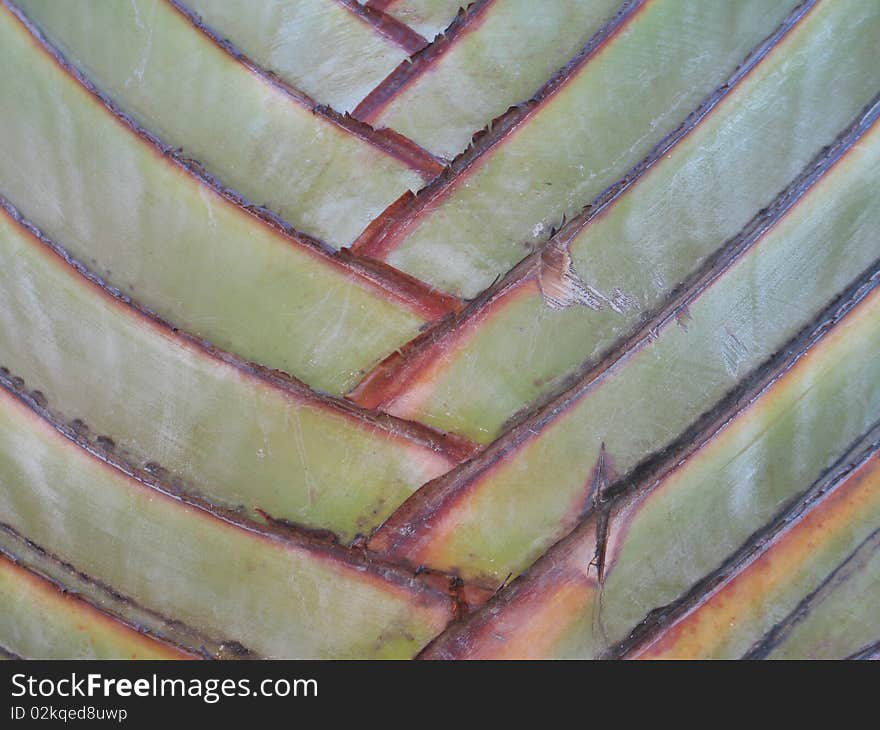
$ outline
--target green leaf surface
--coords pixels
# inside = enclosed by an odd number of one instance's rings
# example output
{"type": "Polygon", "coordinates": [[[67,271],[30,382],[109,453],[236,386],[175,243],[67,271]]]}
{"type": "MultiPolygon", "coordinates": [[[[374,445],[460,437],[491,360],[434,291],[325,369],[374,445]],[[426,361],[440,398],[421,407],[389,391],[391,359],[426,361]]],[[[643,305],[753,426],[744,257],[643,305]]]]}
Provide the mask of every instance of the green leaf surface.
{"type": "MultiPolygon", "coordinates": [[[[752,402],[683,461],[657,479],[650,478],[611,505],[607,520],[604,579],[597,579],[596,559],[600,534],[595,515],[532,567],[527,578],[492,612],[491,619],[465,625],[450,642],[437,644],[431,655],[465,654],[471,657],[516,656],[586,658],[599,656],[626,636],[652,612],[679,598],[740,548],[753,542],[755,532],[784,515],[793,499],[807,490],[861,435],[875,425],[880,404],[880,360],[872,356],[880,342],[880,291],[876,287],[854,308],[752,402]]],[[[859,532],[858,519],[852,522],[853,533],[859,532]]]]}
{"type": "Polygon", "coordinates": [[[451,159],[466,147],[473,134],[512,105],[530,98],[544,82],[576,55],[603,23],[611,17],[620,4],[619,0],[601,0],[586,3],[579,0],[550,0],[537,6],[532,0],[498,0],[455,41],[452,46],[413,81],[407,84],[379,114],[370,117],[370,122],[378,127],[389,127],[406,135],[434,153],[451,159]]]}
{"type": "Polygon", "coordinates": [[[807,607],[768,655],[772,659],[844,659],[877,640],[880,630],[880,530],[876,530],[811,598],[807,607]]]}
{"type": "Polygon", "coordinates": [[[187,0],[185,5],[197,12],[208,26],[230,40],[246,54],[262,66],[277,73],[283,78],[315,99],[342,111],[349,111],[400,62],[408,56],[404,49],[361,20],[334,0],[262,0],[256,3],[245,0],[187,0]]]}
{"type": "Polygon", "coordinates": [[[573,78],[466,172],[438,199],[407,225],[386,260],[394,266],[454,294],[471,298],[524,256],[564,218],[569,217],[641,159],[666,134],[679,125],[696,104],[730,75],[739,62],[784,19],[795,3],[789,1],[735,0],[731,2],[690,4],[672,0],[651,0],[573,78]]]}
{"type": "Polygon", "coordinates": [[[77,597],[63,593],[58,586],[16,565],[0,554],[0,643],[9,651],[29,659],[177,659],[192,658],[171,646],[149,637],[101,612],[77,597]]]}
{"type": "Polygon", "coordinates": [[[817,6],[716,106],[702,122],[584,228],[556,235],[569,248],[575,275],[593,290],[598,311],[582,304],[555,309],[546,302],[535,274],[487,303],[468,323],[439,342],[410,385],[383,406],[384,410],[488,443],[498,436],[506,421],[526,406],[556,389],[584,363],[594,361],[650,312],[717,248],[738,232],[759,209],[768,205],[822,147],[828,144],[880,90],[871,62],[880,41],[880,6],[860,0],[846,0],[817,6]]]}
{"type": "Polygon", "coordinates": [[[379,569],[352,562],[334,548],[314,547],[265,534],[194,507],[124,474],[62,434],[4,388],[0,394],[0,511],[5,523],[52,554],[145,607],[180,620],[210,636],[237,642],[262,656],[300,658],[411,656],[446,624],[449,618],[449,600],[402,576],[390,577],[379,569]]]}
{"type": "MultiPolygon", "coordinates": [[[[63,53],[123,109],[170,146],[181,148],[238,193],[284,217],[293,226],[338,248],[351,243],[364,227],[405,190],[421,186],[421,176],[414,170],[291,98],[283,90],[260,78],[219,47],[166,0],[134,0],[130,2],[23,0],[19,5],[63,53]]],[[[341,15],[371,38],[376,34],[335,2],[306,2],[341,15]]],[[[259,9],[241,9],[241,18],[258,19],[259,9]]],[[[316,8],[300,8],[307,18],[316,8]]],[[[303,28],[305,36],[320,40],[303,28]]],[[[261,3],[268,14],[272,7],[261,3]]]]}
{"type": "Polygon", "coordinates": [[[591,0],[480,0],[459,11],[459,0],[81,0],[0,0],[0,652],[3,657],[424,658],[859,658],[878,654],[880,581],[880,81],[875,70],[880,23],[878,0],[591,0]]]}
{"type": "MultiPolygon", "coordinates": [[[[734,570],[721,586],[704,596],[677,621],[660,622],[661,630],[645,647],[627,656],[640,658],[684,659],[690,657],[732,659],[755,655],[749,650],[756,645],[763,646],[766,640],[778,646],[774,626],[789,623],[791,615],[804,616],[812,610],[812,605],[802,606],[804,599],[819,590],[830,574],[880,527],[880,452],[874,451],[867,460],[824,494],[819,495],[802,513],[786,521],[787,525],[743,565],[734,570]]],[[[876,617],[876,601],[856,600],[836,616],[860,618],[870,627],[872,615],[876,617]]],[[[854,560],[848,572],[866,569],[854,560]]],[[[857,650],[857,646],[837,656],[841,658],[857,650]]],[[[880,627],[874,619],[873,633],[880,634],[880,627]]]]}
{"type": "Polygon", "coordinates": [[[423,320],[414,311],[386,297],[378,287],[326,255],[285,236],[223,197],[135,134],[41,50],[23,26],[5,8],[0,13],[0,51],[5,71],[0,78],[0,192],[48,235],[110,283],[185,330],[258,363],[289,372],[314,387],[338,394],[349,389],[365,370],[415,334],[423,320]]]}
{"type": "Polygon", "coordinates": [[[138,463],[157,462],[190,489],[221,505],[258,517],[257,508],[273,517],[316,528],[330,529],[347,541],[375,527],[418,486],[451,467],[451,460],[416,442],[401,428],[348,412],[301,389],[257,374],[212,354],[120,301],[92,282],[13,219],[0,210],[0,363],[15,375],[24,374],[28,390],[38,390],[54,411],[68,423],[76,418],[88,425],[94,435],[109,437],[138,463]]]}
{"type": "Polygon", "coordinates": [[[833,335],[810,356],[680,469],[641,499],[633,499],[615,511],[609,522],[609,538],[618,541],[597,609],[581,616],[561,640],[557,651],[564,656],[592,656],[624,636],[652,609],[667,604],[719,564],[797,494],[807,488],[863,430],[872,425],[880,408],[880,391],[876,387],[880,373],[880,363],[869,355],[880,343],[880,319],[875,299],[843,327],[849,331],[833,335]]]}
{"type": "Polygon", "coordinates": [[[456,486],[455,477],[426,487],[415,496],[412,510],[385,524],[374,543],[400,558],[447,570],[455,568],[467,577],[480,577],[497,586],[509,573],[518,574],[575,524],[589,494],[600,458],[617,474],[626,474],[646,456],[665,447],[805,327],[855,279],[876,262],[880,212],[877,202],[877,177],[880,166],[880,125],[876,121],[772,228],[727,264],[708,273],[702,284],[637,343],[595,375],[519,427],[512,446],[502,443],[486,452],[480,465],[462,468],[465,474],[456,486]],[[426,523],[421,531],[412,525],[426,523]]]}
{"type": "Polygon", "coordinates": [[[430,40],[443,31],[453,20],[461,7],[465,7],[471,3],[467,0],[393,0],[389,2],[381,0],[369,4],[381,7],[388,14],[414,29],[426,38],[430,40]]]}

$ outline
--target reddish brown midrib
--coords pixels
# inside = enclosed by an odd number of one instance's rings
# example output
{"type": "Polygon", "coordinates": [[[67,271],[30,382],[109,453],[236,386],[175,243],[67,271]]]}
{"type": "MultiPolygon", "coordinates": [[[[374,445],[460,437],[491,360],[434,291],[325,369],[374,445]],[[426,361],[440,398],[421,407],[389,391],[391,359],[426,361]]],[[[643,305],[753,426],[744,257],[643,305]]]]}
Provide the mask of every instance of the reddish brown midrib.
{"type": "Polygon", "coordinates": [[[683,313],[738,261],[803,200],[805,194],[845,157],[862,136],[872,129],[880,117],[880,95],[838,138],[835,144],[819,153],[767,209],[760,211],[740,233],[720,248],[691,276],[686,279],[679,292],[671,295],[627,337],[621,340],[579,374],[572,385],[529,412],[519,421],[511,426],[477,456],[426,484],[410,496],[374,533],[369,546],[379,553],[401,557],[425,540],[423,526],[449,510],[480,481],[484,474],[528,443],[590,392],[601,385],[614,368],[654,341],[661,329],[675,324],[683,313]]]}
{"type": "Polygon", "coordinates": [[[366,127],[365,133],[376,139],[370,143],[377,145],[387,144],[389,151],[401,160],[420,173],[425,180],[430,181],[442,172],[448,163],[448,161],[429,152],[407,137],[399,132],[390,128],[375,129],[368,124],[360,122],[347,113],[343,118],[346,123],[351,127],[362,125],[366,127]]]}
{"type": "Polygon", "coordinates": [[[199,496],[178,491],[145,469],[126,461],[114,452],[100,449],[77,433],[72,427],[60,421],[49,411],[33,399],[30,394],[17,390],[7,375],[0,373],[0,400],[5,402],[4,408],[16,409],[26,418],[36,420],[35,427],[50,433],[51,440],[66,439],[67,443],[57,444],[58,448],[68,447],[79,451],[113,474],[114,478],[125,480],[131,488],[148,490],[151,495],[172,502],[176,508],[188,510],[196,517],[220,524],[225,528],[249,533],[257,539],[270,544],[281,550],[292,550],[308,554],[314,560],[349,570],[403,594],[417,596],[451,608],[449,596],[432,586],[411,569],[379,558],[362,549],[351,548],[292,524],[260,523],[236,511],[218,506],[199,496]]]}
{"type": "Polygon", "coordinates": [[[385,258],[402,240],[405,234],[425,210],[443,200],[488,152],[496,147],[543,106],[561,89],[582,70],[584,66],[633,21],[650,0],[626,0],[615,16],[594,34],[581,51],[547,82],[539,90],[531,99],[513,106],[474,135],[472,144],[449,164],[441,175],[420,190],[404,205],[397,201],[386,211],[390,223],[379,230],[369,227],[352,245],[352,250],[359,254],[374,258],[385,258]]]}
{"type": "Polygon", "coordinates": [[[462,336],[465,327],[479,327],[482,321],[491,317],[495,311],[504,307],[508,298],[514,296],[534,281],[537,259],[529,257],[511,271],[518,272],[506,278],[486,291],[459,312],[450,314],[391,354],[370,371],[347,395],[349,399],[365,408],[383,409],[409,390],[415,380],[442,359],[457,343],[454,339],[462,336]]]}
{"type": "MultiPolygon", "coordinates": [[[[582,574],[574,574],[566,564],[566,555],[560,555],[559,559],[553,560],[549,551],[528,575],[521,575],[508,584],[502,585],[482,607],[460,620],[452,623],[438,635],[417,655],[416,659],[450,659],[467,658],[473,654],[472,648],[486,635],[493,632],[497,617],[510,610],[528,613],[530,604],[539,604],[556,588],[567,581],[588,584],[595,583],[595,579],[586,577],[582,574]]],[[[581,532],[587,533],[595,528],[595,515],[581,524],[581,532]]],[[[563,548],[554,546],[552,550],[560,554],[563,548]]]]}
{"type": "MultiPolygon", "coordinates": [[[[525,257],[499,281],[488,288],[455,316],[436,322],[430,330],[416,338],[399,351],[403,355],[386,359],[367,375],[351,392],[352,399],[368,408],[386,405],[405,392],[414,379],[421,373],[423,364],[432,361],[454,345],[455,338],[472,320],[483,316],[512,290],[525,284],[539,269],[543,252],[549,247],[557,244],[566,246],[589,225],[609,211],[617,201],[675,147],[699,127],[728,95],[738,88],[739,84],[752,73],[777,45],[815,6],[814,0],[810,0],[797,6],[772,34],[756,48],[727,81],[711,93],[679,126],[660,141],[648,155],[617,181],[604,190],[577,215],[534,252],[525,257]]],[[[413,193],[407,193],[396,201],[366,229],[361,238],[379,244],[415,204],[413,193]]],[[[379,257],[383,255],[379,249],[373,252],[379,257]]]]}
{"type": "Polygon", "coordinates": [[[366,6],[382,12],[387,12],[388,8],[394,4],[398,0],[368,0],[365,4],[366,6]]]}
{"type": "Polygon", "coordinates": [[[479,450],[479,446],[459,436],[446,434],[423,424],[364,409],[347,400],[316,392],[294,377],[282,371],[267,368],[215,347],[204,340],[179,329],[147,308],[107,286],[105,282],[71,256],[59,245],[41,233],[37,227],[23,219],[15,208],[0,195],[0,215],[4,216],[45,254],[61,262],[62,266],[71,268],[75,276],[81,277],[86,285],[111,308],[131,312],[144,326],[155,329],[162,337],[173,341],[195,353],[221,362],[261,385],[270,387],[296,402],[322,409],[333,415],[348,419],[357,428],[380,428],[392,438],[428,449],[444,456],[454,463],[470,458],[479,450]]]}
{"type": "Polygon", "coordinates": [[[26,31],[37,49],[45,54],[63,72],[71,77],[96,104],[104,107],[115,121],[137,137],[161,159],[180,168],[197,181],[230,203],[242,213],[248,215],[271,230],[275,238],[283,244],[296,246],[322,262],[348,274],[365,287],[388,296],[390,300],[401,304],[418,316],[431,321],[450,311],[450,304],[455,298],[440,292],[409,275],[387,266],[381,269],[347,253],[342,254],[320,240],[296,230],[281,217],[262,207],[255,205],[239,193],[225,186],[195,161],[182,155],[179,150],[168,147],[123,112],[84,75],[67,61],[63,56],[10,0],[0,0],[2,6],[26,31]]]}
{"type": "Polygon", "coordinates": [[[443,167],[443,162],[416,143],[399,133],[390,134],[384,131],[379,131],[347,114],[342,114],[326,105],[319,104],[307,94],[291,85],[277,74],[264,68],[248,57],[229,40],[224,38],[201,20],[197,14],[180,0],[164,0],[213,43],[233,58],[261,81],[280,91],[295,103],[333,124],[341,130],[358,138],[408,166],[430,181],[443,167]]]}
{"type": "Polygon", "coordinates": [[[376,7],[375,4],[363,5],[355,0],[335,0],[344,7],[362,22],[368,25],[380,34],[398,45],[409,54],[412,55],[428,45],[428,40],[408,26],[392,16],[387,14],[381,9],[376,7]]]}
{"type": "MultiPolygon", "coordinates": [[[[692,433],[687,433],[668,449],[649,459],[613,486],[605,503],[587,514],[581,522],[555,543],[512,583],[501,587],[487,604],[464,621],[452,624],[419,654],[432,658],[456,658],[455,648],[465,646],[489,630],[496,615],[513,605],[542,600],[542,595],[560,581],[570,557],[581,549],[585,541],[596,540],[597,519],[603,514],[610,514],[627,500],[648,496],[654,487],[669,477],[710,442],[737,417],[746,411],[779,380],[798,366],[847,315],[877,293],[880,286],[880,268],[851,288],[841,301],[826,308],[811,326],[799,335],[756,373],[753,381],[740,388],[719,411],[708,414],[692,433]]],[[[655,614],[644,626],[646,636],[668,616],[676,616],[750,557],[755,544],[762,545],[817,499],[849,474],[878,449],[879,423],[850,446],[830,469],[805,490],[793,505],[787,506],[759,531],[759,535],[697,584],[696,588],[672,603],[665,613],[655,614]]],[[[642,634],[637,632],[607,651],[605,658],[619,658],[632,647],[642,643],[642,634]]],[[[620,528],[615,533],[615,540],[619,545],[620,528]]]]}
{"type": "Polygon", "coordinates": [[[387,291],[394,296],[395,300],[405,303],[409,308],[416,311],[427,321],[431,322],[463,309],[465,304],[462,300],[432,287],[424,282],[381,261],[364,258],[352,253],[349,249],[341,249],[334,253],[334,259],[353,270],[358,272],[359,276],[372,282],[375,286],[387,291]]]}
{"type": "Polygon", "coordinates": [[[421,335],[390,354],[369,372],[367,376],[352,390],[345,395],[348,399],[364,408],[376,410],[385,407],[394,394],[406,389],[411,383],[413,379],[429,361],[437,357],[436,351],[433,347],[436,343],[432,341],[432,331],[428,330],[421,335]]]}
{"type": "Polygon", "coordinates": [[[477,0],[465,8],[461,9],[447,29],[412,57],[403,61],[360,102],[352,113],[354,117],[366,122],[371,122],[406,88],[419,78],[450,50],[462,36],[478,27],[485,16],[486,12],[495,0],[477,0]]]}

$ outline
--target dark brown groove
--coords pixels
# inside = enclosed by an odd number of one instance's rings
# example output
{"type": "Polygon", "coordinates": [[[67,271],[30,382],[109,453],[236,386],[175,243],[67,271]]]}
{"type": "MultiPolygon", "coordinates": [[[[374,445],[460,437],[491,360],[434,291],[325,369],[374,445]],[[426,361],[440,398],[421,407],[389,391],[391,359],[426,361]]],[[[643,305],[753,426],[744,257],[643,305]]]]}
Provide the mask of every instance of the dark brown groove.
{"type": "Polygon", "coordinates": [[[120,609],[101,609],[118,617],[140,632],[159,637],[169,643],[191,651],[205,658],[220,657],[224,642],[207,636],[178,620],[171,619],[151,609],[146,608],[102,582],[80,571],[72,565],[19,533],[14,527],[0,521],[0,531],[20,547],[11,548],[7,545],[0,545],[0,553],[56,585],[63,592],[82,597],[84,593],[70,586],[78,582],[99,594],[108,603],[117,604],[121,607],[129,607],[149,620],[151,626],[123,618],[120,609]],[[35,555],[59,572],[73,579],[68,585],[35,565],[34,561],[24,556],[28,553],[35,555]],[[175,640],[174,635],[180,636],[175,640]]]}
{"type": "Polygon", "coordinates": [[[738,573],[773,545],[774,541],[790,526],[798,522],[814,508],[819,506],[827,499],[860,467],[878,454],[880,450],[880,423],[876,425],[856,440],[805,492],[790,499],[769,522],[752,533],[739,548],[726,559],[718,568],[699,580],[684,594],[667,605],[653,610],[630,634],[627,638],[607,650],[604,658],[624,658],[643,647],[648,645],[689,611],[702,603],[714,589],[738,573]]]}
{"type": "MultiPolygon", "coordinates": [[[[192,659],[203,658],[222,658],[221,649],[223,642],[214,642],[205,638],[197,631],[178,621],[172,621],[151,610],[138,606],[138,610],[155,618],[157,625],[169,627],[174,626],[184,630],[188,636],[202,639],[195,645],[185,643],[164,632],[134,622],[117,611],[101,605],[96,601],[78,591],[71,589],[54,578],[31,565],[19,556],[0,545],[0,558],[5,558],[19,568],[46,583],[63,596],[69,596],[82,603],[104,617],[111,622],[120,624],[134,632],[149,637],[157,642],[191,655],[192,659]],[[208,652],[207,645],[212,645],[214,652],[208,652]]],[[[0,523],[1,530],[28,547],[67,572],[75,573],[79,579],[123,605],[136,606],[135,602],[114,591],[102,583],[76,570],[71,566],[20,535],[8,525],[0,523]]]]}
{"type": "Polygon", "coordinates": [[[223,37],[204,22],[201,17],[181,0],[165,0],[197,29],[209,38],[216,45],[246,68],[253,75],[265,83],[280,91],[294,102],[346,132],[353,135],[418,172],[426,179],[431,179],[443,170],[443,162],[413,141],[400,134],[391,135],[378,132],[369,125],[356,119],[347,113],[341,113],[326,105],[319,104],[307,94],[291,85],[276,73],[263,67],[250,58],[230,40],[223,37]]]}
{"type": "MultiPolygon", "coordinates": [[[[24,381],[0,369],[0,399],[7,397],[27,409],[70,442],[72,447],[82,451],[118,477],[169,500],[192,508],[205,517],[229,528],[246,532],[258,539],[308,553],[312,559],[352,570],[380,580],[416,595],[424,596],[449,605],[450,615],[453,609],[449,595],[436,587],[435,583],[422,577],[418,571],[383,560],[362,547],[350,547],[339,543],[329,531],[302,528],[292,523],[273,520],[262,523],[238,511],[213,504],[201,495],[181,490],[172,482],[167,481],[165,470],[151,463],[142,466],[127,459],[115,449],[105,448],[97,438],[94,443],[85,436],[80,424],[64,422],[48,409],[42,396],[27,391],[24,381]]],[[[449,576],[451,582],[456,576],[449,576]]]]}
{"type": "Polygon", "coordinates": [[[880,660],[880,639],[865,646],[856,652],[845,658],[848,660],[871,660],[876,661],[880,660]]]}
{"type": "Polygon", "coordinates": [[[827,576],[818,587],[804,598],[792,612],[776,625],[744,655],[743,659],[752,660],[765,659],[787,638],[798,623],[807,618],[814,607],[819,604],[839,585],[864,566],[864,562],[869,559],[880,550],[880,527],[860,543],[858,547],[827,576]]]}
{"type": "MultiPolygon", "coordinates": [[[[601,216],[677,145],[699,127],[703,121],[761,62],[815,5],[815,0],[805,0],[794,9],[775,31],[753,50],[726,81],[705,98],[695,110],[675,129],[654,146],[647,156],[585,206],[579,214],[553,232],[547,240],[471,301],[454,316],[438,320],[435,324],[377,365],[351,392],[353,399],[368,407],[379,407],[403,393],[431,357],[432,349],[455,337],[458,331],[527,279],[536,275],[540,267],[544,252],[552,246],[568,247],[574,238],[594,220],[601,216]]],[[[410,204],[401,199],[385,210],[391,222],[404,213],[396,210],[410,204]]],[[[373,224],[376,231],[386,228],[390,224],[380,216],[373,224]]]]}
{"type": "MultiPolygon", "coordinates": [[[[386,267],[381,273],[357,257],[340,254],[323,241],[298,231],[281,217],[264,206],[257,205],[239,193],[225,186],[219,179],[212,175],[197,161],[184,155],[182,149],[170,147],[137,123],[102,92],[58,50],[11,0],[0,0],[3,6],[29,33],[38,47],[65,73],[81,86],[121,124],[159,155],[180,168],[199,182],[276,234],[282,243],[302,249],[335,268],[353,276],[370,288],[403,305],[421,317],[431,320],[444,316],[458,300],[390,267],[386,267]]],[[[177,0],[163,0],[170,3],[177,0]]]]}
{"type": "Polygon", "coordinates": [[[656,340],[661,330],[676,323],[708,288],[758,243],[769,230],[800,202],[803,197],[861,138],[880,118],[880,95],[878,95],[838,137],[833,144],[824,148],[768,207],[762,210],[735,236],[725,243],[675,289],[627,335],[623,337],[568,378],[561,388],[508,426],[498,438],[472,459],[427,483],[414,493],[374,532],[372,540],[383,543],[382,551],[394,553],[420,532],[422,528],[451,504],[484,472],[544,429],[588,392],[599,385],[618,364],[630,358],[656,340]]]}
{"type": "MultiPolygon", "coordinates": [[[[494,616],[529,590],[529,584],[553,569],[555,564],[576,546],[584,531],[592,529],[599,510],[608,513],[620,502],[643,489],[650,489],[679,467],[744,412],[788,372],[850,312],[880,286],[880,258],[872,267],[821,312],[816,319],[734,388],[709,411],[701,416],[672,443],[646,458],[606,489],[606,500],[595,510],[587,510],[574,528],[555,543],[526,570],[501,589],[479,610],[463,621],[451,625],[426,646],[420,656],[427,653],[443,642],[457,642],[457,637],[466,635],[490,624],[494,616]]],[[[880,423],[876,423],[861,439],[857,439],[846,454],[853,456],[849,465],[845,457],[825,473],[829,483],[836,478],[835,468],[841,469],[841,478],[865,460],[857,456],[880,448],[880,423]]],[[[616,648],[621,653],[629,647],[623,643],[616,648]]]]}
{"type": "Polygon", "coordinates": [[[465,8],[461,8],[450,25],[430,43],[409,58],[404,60],[362,100],[351,114],[364,122],[372,122],[402,90],[419,78],[452,48],[461,36],[474,29],[485,16],[486,11],[491,7],[495,0],[475,0],[465,8]]]}
{"type": "Polygon", "coordinates": [[[401,419],[382,413],[365,409],[348,400],[317,391],[296,378],[280,370],[268,368],[216,347],[209,342],[180,329],[151,310],[110,285],[67,252],[61,245],[44,235],[40,229],[23,217],[15,207],[0,192],[0,215],[5,215],[26,234],[30,235],[95,288],[97,295],[109,298],[112,305],[130,309],[141,319],[161,331],[166,338],[179,342],[183,346],[234,368],[251,379],[280,391],[282,395],[301,403],[306,403],[351,420],[356,424],[375,427],[392,436],[426,448],[457,462],[467,459],[478,451],[479,446],[460,436],[441,432],[420,423],[401,419]]]}
{"type": "Polygon", "coordinates": [[[0,658],[7,660],[23,660],[25,658],[13,652],[4,646],[0,644],[0,658]]]}
{"type": "Polygon", "coordinates": [[[511,132],[534,114],[633,19],[648,0],[626,0],[614,17],[598,30],[579,53],[536,92],[531,99],[513,106],[487,124],[483,129],[474,134],[470,145],[453,160],[440,175],[408,199],[405,205],[395,202],[395,215],[388,216],[384,227],[369,227],[352,245],[354,252],[373,258],[385,258],[401,239],[406,229],[424,209],[449,193],[469,169],[487,153],[509,136],[511,132]]]}
{"type": "Polygon", "coordinates": [[[410,55],[416,53],[429,44],[428,40],[407,25],[373,5],[363,5],[355,0],[335,0],[348,10],[362,22],[370,26],[377,32],[399,46],[410,55]]]}

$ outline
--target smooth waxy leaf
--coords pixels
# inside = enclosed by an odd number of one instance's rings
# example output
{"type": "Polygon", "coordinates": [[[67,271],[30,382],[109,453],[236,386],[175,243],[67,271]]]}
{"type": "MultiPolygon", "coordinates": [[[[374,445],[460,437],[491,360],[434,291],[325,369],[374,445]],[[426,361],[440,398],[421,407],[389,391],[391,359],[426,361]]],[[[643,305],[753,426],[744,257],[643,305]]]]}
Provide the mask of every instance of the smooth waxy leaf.
{"type": "Polygon", "coordinates": [[[620,0],[603,0],[586,3],[576,0],[551,0],[537,5],[530,0],[497,0],[478,13],[469,12],[465,27],[455,38],[451,46],[423,67],[419,60],[407,67],[419,70],[403,72],[400,79],[392,77],[395,86],[403,86],[383,104],[364,118],[375,126],[393,128],[435,153],[451,159],[465,148],[474,133],[514,104],[528,99],[559,69],[581,50],[593,35],[618,9],[620,0]]]}
{"type": "Polygon", "coordinates": [[[299,524],[331,530],[347,541],[375,527],[423,482],[447,470],[453,462],[408,425],[374,418],[334,401],[320,399],[297,384],[264,373],[223,353],[215,353],[125,303],[82,273],[0,208],[0,364],[16,375],[25,374],[28,391],[38,390],[56,414],[69,422],[77,418],[91,429],[93,437],[109,438],[139,464],[153,462],[181,480],[183,488],[201,494],[214,502],[258,517],[258,511],[299,524]]]}
{"type": "Polygon", "coordinates": [[[381,10],[404,23],[420,33],[426,38],[431,39],[444,30],[453,20],[461,7],[465,7],[471,3],[466,0],[368,0],[367,5],[381,10]]]}
{"type": "MultiPolygon", "coordinates": [[[[72,3],[43,0],[25,0],[18,4],[66,55],[127,112],[171,147],[180,147],[228,185],[259,205],[268,207],[303,232],[317,236],[336,248],[350,243],[373,218],[404,191],[421,185],[420,175],[404,163],[311,110],[269,82],[258,77],[212,41],[166,0],[136,0],[132,3],[94,0],[72,3]]],[[[350,13],[333,2],[318,3],[346,17],[350,13]]],[[[371,37],[375,34],[352,17],[350,21],[371,37]]],[[[260,12],[242,12],[242,17],[256,18],[260,12]]]]}
{"type": "Polygon", "coordinates": [[[134,479],[63,434],[4,388],[0,396],[0,509],[5,523],[50,553],[147,608],[182,621],[208,635],[236,642],[261,655],[272,657],[368,657],[412,655],[445,625],[450,615],[449,599],[426,588],[410,576],[361,561],[341,549],[262,533],[256,525],[183,502],[145,482],[143,472],[134,479]]]}
{"type": "Polygon", "coordinates": [[[398,224],[382,234],[382,241],[363,240],[357,248],[379,255],[393,265],[455,295],[471,298],[524,256],[565,217],[570,216],[643,157],[665,134],[677,127],[700,100],[732,73],[737,64],[790,13],[794,2],[748,0],[693,5],[672,0],[652,0],[633,13],[612,38],[598,47],[562,86],[457,175],[437,181],[422,192],[398,224]]]}
{"type": "Polygon", "coordinates": [[[851,443],[875,423],[880,403],[880,360],[872,356],[880,340],[880,288],[874,290],[792,365],[772,375],[759,397],[658,480],[651,478],[611,504],[603,528],[596,514],[568,538],[552,549],[491,611],[450,633],[434,646],[428,656],[509,657],[596,657],[627,636],[650,612],[676,600],[744,545],[748,546],[755,533],[774,520],[784,520],[789,502],[808,489],[851,443]],[[604,575],[599,579],[596,565],[603,563],[604,575]]]}
{"type": "Polygon", "coordinates": [[[646,456],[666,446],[810,322],[876,260],[880,213],[877,203],[877,177],[880,161],[880,130],[876,108],[818,163],[809,165],[806,178],[793,185],[727,253],[727,259],[715,262],[620,351],[471,462],[419,490],[374,536],[371,545],[396,557],[481,578],[496,586],[510,573],[519,573],[574,525],[591,499],[597,469],[602,480],[627,473],[646,456]]]}
{"type": "MultiPolygon", "coordinates": [[[[817,589],[832,571],[880,526],[880,455],[875,451],[866,461],[769,543],[754,557],[683,616],[629,656],[644,659],[701,657],[706,658],[739,658],[776,625],[797,609],[803,598],[817,589]]],[[[862,595],[849,603],[845,610],[834,613],[837,621],[849,617],[866,622],[873,635],[880,635],[880,617],[876,612],[877,601],[862,595]]],[[[840,659],[856,650],[857,646],[836,653],[840,659]]],[[[829,627],[825,625],[822,632],[827,636],[829,627]]],[[[870,565],[858,569],[870,572],[870,565]]]]}
{"type": "Polygon", "coordinates": [[[880,6],[860,0],[818,4],[767,53],[754,58],[755,67],[723,96],[697,126],[673,146],[598,215],[565,228],[553,240],[555,259],[535,257],[530,270],[472,312],[465,321],[412,352],[385,385],[381,369],[355,393],[358,401],[487,443],[497,438],[507,420],[535,400],[559,388],[583,364],[595,361],[650,312],[711,254],[782,190],[823,146],[828,144],[880,90],[871,62],[880,41],[880,6]],[[550,279],[561,289],[576,282],[589,289],[593,299],[578,299],[574,290],[567,306],[554,306],[550,279]],[[561,280],[569,265],[572,281],[561,280]],[[829,45],[829,33],[839,40],[829,45]]]}
{"type": "Polygon", "coordinates": [[[337,394],[349,389],[366,368],[415,334],[423,320],[414,306],[394,298],[359,273],[317,250],[298,243],[231,202],[134,133],[40,49],[25,28],[5,8],[0,11],[0,49],[5,71],[0,80],[0,192],[47,234],[109,282],[185,330],[254,361],[289,372],[313,386],[337,394]]]}
{"type": "Polygon", "coordinates": [[[401,45],[378,32],[335,0],[271,0],[254,4],[245,0],[187,0],[185,5],[198,13],[206,24],[231,41],[256,62],[273,71],[317,100],[342,111],[349,111],[401,61],[410,55],[401,45]]]}
{"type": "Polygon", "coordinates": [[[70,594],[63,593],[57,585],[17,565],[0,554],[0,641],[6,650],[30,659],[183,659],[192,657],[178,649],[141,633],[70,594]]]}

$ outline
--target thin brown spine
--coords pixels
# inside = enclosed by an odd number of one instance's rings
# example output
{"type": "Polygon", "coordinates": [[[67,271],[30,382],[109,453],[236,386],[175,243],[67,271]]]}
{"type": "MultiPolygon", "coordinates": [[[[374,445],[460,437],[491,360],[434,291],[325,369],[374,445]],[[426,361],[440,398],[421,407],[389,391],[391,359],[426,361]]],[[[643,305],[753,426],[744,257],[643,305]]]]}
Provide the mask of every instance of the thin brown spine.
{"type": "Polygon", "coordinates": [[[384,259],[401,241],[408,229],[415,223],[422,212],[448,195],[466,175],[468,171],[490,151],[507,139],[511,133],[533,115],[601,50],[629,25],[650,0],[626,0],[617,14],[597,31],[579,53],[538,90],[531,99],[513,106],[490,122],[484,129],[475,133],[470,146],[453,159],[441,174],[416,193],[405,207],[393,202],[394,214],[388,225],[362,234],[352,245],[352,250],[362,255],[384,259]]]}
{"type": "Polygon", "coordinates": [[[460,9],[452,23],[430,43],[409,58],[404,60],[357,105],[352,113],[355,118],[371,123],[405,89],[423,75],[456,44],[460,37],[477,27],[495,0],[477,0],[469,5],[460,9]]]}
{"type": "Polygon", "coordinates": [[[335,0],[344,7],[362,22],[368,25],[381,35],[395,43],[410,55],[416,53],[429,44],[428,40],[407,25],[373,5],[363,5],[355,0],[335,0]]]}
{"type": "Polygon", "coordinates": [[[265,68],[250,58],[230,40],[223,37],[204,22],[199,15],[185,4],[184,0],[163,0],[190,22],[196,30],[202,33],[215,45],[232,57],[258,79],[284,94],[293,102],[344,131],[358,138],[411,168],[428,180],[436,176],[438,168],[442,169],[443,161],[400,133],[390,134],[373,129],[370,125],[356,119],[347,113],[341,113],[327,105],[320,104],[303,91],[298,89],[274,72],[265,68]]]}

